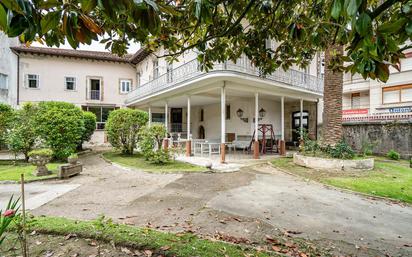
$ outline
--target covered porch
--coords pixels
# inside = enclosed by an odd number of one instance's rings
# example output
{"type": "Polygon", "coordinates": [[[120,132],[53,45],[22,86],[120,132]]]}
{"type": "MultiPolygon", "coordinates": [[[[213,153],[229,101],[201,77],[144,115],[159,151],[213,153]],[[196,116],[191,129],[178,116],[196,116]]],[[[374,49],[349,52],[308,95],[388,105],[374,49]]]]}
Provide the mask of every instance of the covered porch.
{"type": "Polygon", "coordinates": [[[207,158],[213,162],[232,163],[250,159],[259,159],[278,154],[285,155],[287,148],[293,148],[298,146],[299,138],[299,131],[306,130],[311,138],[317,138],[317,125],[319,121],[318,99],[320,95],[313,92],[299,92],[299,90],[269,85],[260,79],[256,81],[251,81],[245,78],[230,78],[226,79],[210,80],[197,82],[193,88],[187,87],[183,90],[176,90],[167,92],[130,105],[148,111],[150,123],[162,122],[168,131],[167,139],[167,145],[179,148],[186,157],[207,158]]]}

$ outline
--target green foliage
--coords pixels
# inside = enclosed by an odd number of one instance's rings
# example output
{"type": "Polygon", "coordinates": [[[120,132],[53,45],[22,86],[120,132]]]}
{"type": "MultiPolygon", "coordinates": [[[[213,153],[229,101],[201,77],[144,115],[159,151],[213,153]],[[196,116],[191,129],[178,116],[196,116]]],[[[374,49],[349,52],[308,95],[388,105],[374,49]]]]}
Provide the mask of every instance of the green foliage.
{"type": "Polygon", "coordinates": [[[300,134],[303,141],[303,146],[301,149],[303,152],[312,154],[314,156],[321,150],[321,146],[319,144],[316,140],[311,140],[309,137],[309,135],[306,130],[303,130],[300,134]]]}
{"type": "Polygon", "coordinates": [[[4,142],[6,138],[6,135],[11,126],[14,116],[14,112],[11,106],[10,106],[6,104],[0,103],[0,144],[4,142]]]}
{"type": "Polygon", "coordinates": [[[54,156],[57,159],[63,160],[76,150],[77,146],[81,143],[82,138],[84,134],[84,121],[82,111],[81,109],[72,104],[63,102],[41,102],[38,106],[38,114],[36,117],[36,131],[44,141],[45,145],[53,150],[54,156]]]}
{"type": "Polygon", "coordinates": [[[120,109],[110,112],[105,128],[106,128],[108,139],[112,146],[120,151],[125,154],[133,154],[138,139],[139,131],[148,121],[148,114],[142,110],[123,108],[125,109],[120,109]]]}
{"type": "Polygon", "coordinates": [[[392,149],[387,153],[387,157],[390,159],[395,160],[399,160],[400,158],[400,154],[394,150],[392,149]]]}
{"type": "Polygon", "coordinates": [[[412,35],[411,1],[328,0],[251,1],[203,1],[197,0],[177,1],[95,1],[73,0],[68,4],[61,1],[33,1],[7,0],[0,3],[0,29],[11,37],[19,36],[22,41],[31,42],[38,38],[50,46],[58,46],[66,41],[75,49],[81,43],[88,44],[98,40],[113,52],[121,55],[126,54],[130,42],[140,42],[149,52],[164,47],[172,60],[187,50],[195,50],[200,53],[198,57],[202,68],[209,69],[215,61],[235,60],[244,54],[264,73],[269,73],[279,68],[288,68],[293,66],[307,66],[318,51],[325,51],[332,43],[345,46],[345,53],[336,55],[331,65],[334,69],[362,74],[366,78],[378,79],[384,81],[388,79],[390,66],[397,68],[400,58],[404,57],[403,51],[409,48],[412,35]],[[266,46],[266,38],[274,38],[279,44],[274,50],[266,46]],[[344,62],[350,65],[344,68],[344,62]]]}
{"type": "Polygon", "coordinates": [[[342,140],[334,146],[328,146],[326,150],[329,155],[333,158],[344,159],[352,159],[355,157],[355,153],[353,149],[343,140],[342,140]]]}
{"type": "Polygon", "coordinates": [[[14,199],[13,200],[13,195],[12,195],[9,200],[4,212],[0,209],[0,247],[3,242],[5,238],[5,233],[12,222],[18,220],[20,215],[19,211],[20,205],[19,207],[19,202],[20,198],[14,199]]]}
{"type": "Polygon", "coordinates": [[[78,158],[78,154],[74,153],[73,153],[69,155],[68,158],[78,158]]]}
{"type": "Polygon", "coordinates": [[[30,157],[37,157],[35,156],[51,158],[53,155],[53,151],[50,149],[45,148],[43,149],[36,149],[29,152],[28,155],[30,157]]]}
{"type": "Polygon", "coordinates": [[[365,157],[367,156],[371,156],[373,153],[373,149],[375,146],[375,144],[373,143],[371,143],[365,139],[363,139],[362,142],[361,151],[361,155],[365,157]]]}
{"type": "Polygon", "coordinates": [[[37,113],[37,106],[31,103],[25,103],[21,109],[16,111],[15,119],[12,124],[12,127],[8,136],[6,140],[9,150],[16,154],[23,153],[27,162],[28,158],[28,152],[32,150],[35,145],[38,136],[35,130],[35,117],[37,113]]]}
{"type": "Polygon", "coordinates": [[[142,129],[139,135],[140,138],[139,143],[139,147],[142,154],[147,161],[154,164],[164,164],[170,161],[170,156],[169,152],[162,149],[162,142],[166,134],[166,130],[163,124],[152,124],[151,127],[147,126],[142,129]]]}
{"type": "Polygon", "coordinates": [[[82,138],[82,142],[86,142],[90,140],[92,135],[94,132],[96,128],[96,120],[97,122],[96,116],[94,113],[86,111],[83,111],[83,115],[84,127],[85,129],[82,138]]]}

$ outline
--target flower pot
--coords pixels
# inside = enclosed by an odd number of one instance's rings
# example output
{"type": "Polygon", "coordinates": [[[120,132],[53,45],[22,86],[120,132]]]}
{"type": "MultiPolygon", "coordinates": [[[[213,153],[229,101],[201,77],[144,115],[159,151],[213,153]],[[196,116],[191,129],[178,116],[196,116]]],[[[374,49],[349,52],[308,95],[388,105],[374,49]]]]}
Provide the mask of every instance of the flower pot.
{"type": "Polygon", "coordinates": [[[51,172],[47,169],[46,165],[50,160],[50,158],[49,157],[41,156],[32,156],[34,157],[30,157],[29,162],[36,166],[36,170],[33,173],[33,175],[38,176],[43,176],[51,174],[51,172]]]}
{"type": "Polygon", "coordinates": [[[73,165],[76,164],[77,164],[78,158],[79,157],[68,157],[68,163],[73,165]]]}

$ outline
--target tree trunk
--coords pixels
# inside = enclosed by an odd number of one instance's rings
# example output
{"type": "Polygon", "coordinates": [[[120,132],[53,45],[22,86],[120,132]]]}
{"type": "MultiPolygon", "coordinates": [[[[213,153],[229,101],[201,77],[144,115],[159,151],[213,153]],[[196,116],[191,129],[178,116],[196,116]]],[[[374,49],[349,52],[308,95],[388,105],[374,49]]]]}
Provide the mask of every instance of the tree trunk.
{"type": "Polygon", "coordinates": [[[343,79],[343,72],[333,71],[328,68],[329,65],[334,53],[343,53],[343,47],[339,45],[332,45],[326,50],[325,55],[325,66],[324,89],[324,99],[323,122],[322,134],[323,138],[322,142],[326,145],[334,145],[339,142],[342,138],[342,101],[343,79]]]}

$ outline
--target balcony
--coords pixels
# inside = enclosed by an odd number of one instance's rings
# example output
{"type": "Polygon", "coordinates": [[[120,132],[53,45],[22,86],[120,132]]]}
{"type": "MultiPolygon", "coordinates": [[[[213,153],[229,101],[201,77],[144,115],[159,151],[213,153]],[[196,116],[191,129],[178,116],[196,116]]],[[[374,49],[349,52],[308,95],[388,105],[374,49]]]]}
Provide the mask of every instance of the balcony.
{"type": "Polygon", "coordinates": [[[268,81],[280,83],[288,86],[292,86],[298,89],[308,90],[319,94],[323,94],[323,79],[307,74],[303,72],[291,69],[284,71],[280,69],[271,74],[263,75],[258,68],[254,67],[246,57],[242,57],[236,62],[229,61],[222,63],[217,63],[207,72],[201,71],[199,62],[195,59],[174,69],[167,73],[138,87],[128,94],[126,103],[130,103],[138,101],[148,97],[154,94],[160,93],[164,91],[172,89],[178,85],[184,83],[191,81],[211,73],[229,73],[249,76],[268,81]]]}
{"type": "Polygon", "coordinates": [[[100,100],[100,90],[90,90],[90,99],[93,100],[100,100]]]}

